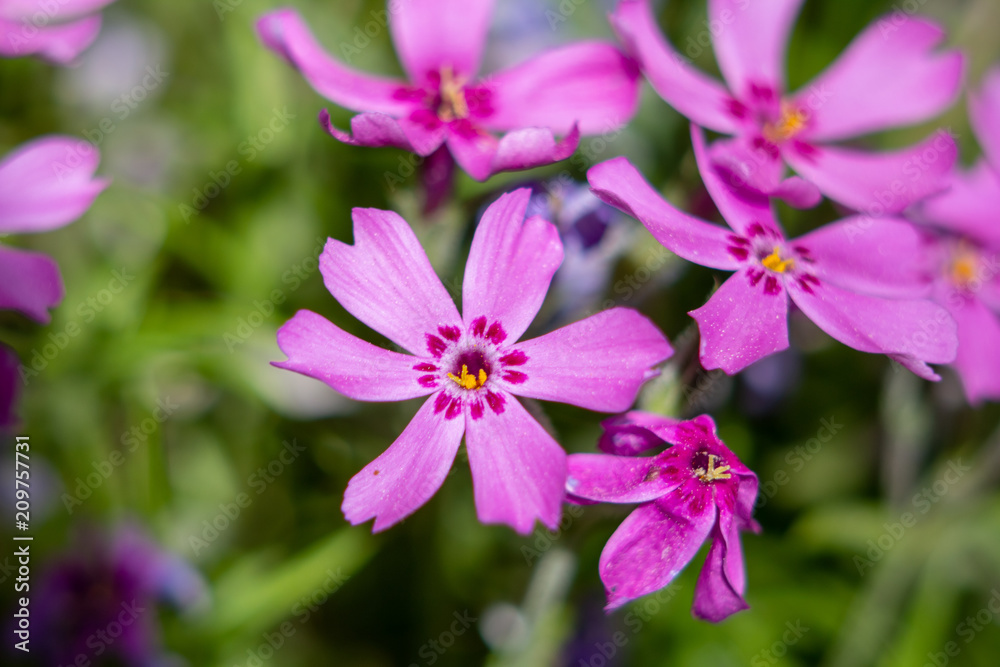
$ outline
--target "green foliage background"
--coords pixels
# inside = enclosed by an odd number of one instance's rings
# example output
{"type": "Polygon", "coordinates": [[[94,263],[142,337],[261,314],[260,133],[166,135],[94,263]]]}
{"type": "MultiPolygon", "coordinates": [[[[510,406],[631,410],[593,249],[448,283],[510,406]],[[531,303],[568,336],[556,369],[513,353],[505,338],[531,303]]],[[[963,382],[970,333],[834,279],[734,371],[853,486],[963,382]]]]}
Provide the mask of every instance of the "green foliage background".
{"type": "MultiPolygon", "coordinates": [[[[346,523],[338,509],[348,478],[393,442],[417,404],[357,404],[266,364],[281,359],[274,333],[298,308],[310,308],[372,342],[385,343],[346,314],[326,291],[313,262],[326,236],[349,241],[352,206],[396,209],[413,224],[447,286],[457,294],[476,210],[490,195],[530,178],[569,173],[584,179],[583,164],[625,154],[682,209],[702,195],[684,120],[645,85],[640,113],[624,132],[601,145],[584,139],[581,159],[524,174],[502,175],[482,184],[460,177],[456,200],[432,223],[420,215],[416,178],[387,187],[408,156],[395,150],[351,148],[324,135],[314,117],[325,106],[343,128],[351,115],[317,96],[296,73],[257,43],[251,24],[272,5],[261,0],[184,3],[121,0],[105,12],[107,25],[137,21],[161,39],[165,80],[126,116],[80,101],[68,81],[78,74],[28,59],[0,61],[0,153],[43,133],[90,134],[110,117],[114,129],[101,132],[102,173],[115,180],[83,219],[57,232],[3,241],[51,253],[63,269],[67,296],[46,328],[4,313],[3,335],[27,364],[73,322],[81,329],[23,388],[21,432],[31,435],[35,479],[48,472],[47,494],[34,500],[35,564],[68,547],[73,527],[139,519],[163,545],[189,559],[209,581],[211,604],[189,615],[163,614],[164,643],[193,665],[241,665],[285,622],[295,631],[267,663],[278,665],[551,665],[572,645],[599,666],[602,644],[624,638],[609,665],[794,665],[920,667],[953,640],[961,650],[949,665],[993,666],[1000,651],[1000,615],[968,642],[958,626],[1000,591],[1000,409],[969,409],[952,374],[933,387],[875,357],[835,344],[804,321],[793,321],[793,342],[802,352],[801,378],[787,397],[766,414],[750,414],[746,383],[695,375],[684,353],[647,392],[643,405],[683,415],[704,397],[728,445],[771,487],[757,515],[764,533],[744,537],[751,609],[715,626],[691,618],[690,603],[702,553],[668,595],[640,601],[604,620],[597,563],[601,547],[630,508],[594,506],[568,514],[562,531],[522,537],[505,528],[477,524],[464,453],[438,495],[405,523],[379,536],[346,523]],[[125,462],[69,513],[62,497],[117,450],[125,462]],[[972,468],[923,515],[913,498],[958,460],[972,468]],[[921,515],[876,562],[858,564],[906,511],[921,515]],[[179,407],[133,450],[127,437],[167,399],[179,407]],[[306,449],[259,491],[260,470],[277,459],[286,440],[306,449]],[[239,167],[230,184],[196,213],[196,196],[233,160],[239,167]],[[243,492],[252,502],[214,538],[204,528],[243,492]],[[244,145],[283,112],[294,117],[251,157],[244,145]],[[135,277],[100,311],[90,309],[117,269],[135,277]],[[800,448],[819,436],[824,419],[843,426],[806,459],[800,448]],[[441,652],[457,612],[480,619],[441,652]],[[306,615],[299,604],[333,581],[343,585],[306,615]],[[318,403],[334,414],[315,419],[301,414],[318,403]],[[809,630],[787,643],[789,623],[809,630]]],[[[891,3],[865,0],[810,0],[795,29],[789,55],[791,85],[805,84],[891,3]]],[[[721,275],[671,259],[629,299],[609,284],[608,299],[643,310],[674,340],[691,341],[687,311],[702,304],[721,275]]],[[[992,0],[926,0],[919,9],[947,25],[950,43],[968,50],[972,83],[999,57],[1000,6],[992,0]]],[[[383,5],[369,0],[295,1],[321,42],[336,54],[383,5]]],[[[594,451],[601,415],[546,403],[548,424],[569,451],[594,451]]],[[[943,125],[957,132],[967,163],[978,153],[961,103],[937,122],[865,140],[867,146],[902,146],[943,125]]],[[[556,41],[610,34],[601,2],[576,2],[551,34],[556,41]]],[[[705,3],[676,0],[660,12],[676,45],[705,32],[705,3]]],[[[361,70],[390,74],[400,70],[384,29],[353,60],[361,70]]],[[[826,203],[812,212],[780,211],[789,232],[799,233],[839,217],[826,203]]],[[[634,274],[659,246],[639,227],[636,245],[618,266],[615,281],[634,274]]],[[[717,72],[709,48],[696,63],[717,72]]]]}

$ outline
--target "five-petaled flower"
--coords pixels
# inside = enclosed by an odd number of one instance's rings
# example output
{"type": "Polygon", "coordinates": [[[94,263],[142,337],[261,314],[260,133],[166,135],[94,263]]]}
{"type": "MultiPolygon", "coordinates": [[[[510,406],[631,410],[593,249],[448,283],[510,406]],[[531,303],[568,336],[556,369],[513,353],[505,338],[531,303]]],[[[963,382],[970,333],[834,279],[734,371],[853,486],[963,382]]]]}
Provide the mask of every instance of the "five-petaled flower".
{"type": "MultiPolygon", "coordinates": [[[[23,145],[0,160],[0,233],[37,233],[62,227],[83,215],[97,196],[108,184],[107,180],[93,177],[99,161],[99,154],[96,148],[78,139],[55,135],[37,139],[23,145]]],[[[19,310],[36,321],[46,323],[50,320],[48,309],[61,302],[64,290],[57,264],[47,256],[32,252],[0,246],[0,308],[19,310]]]]}
{"type": "Polygon", "coordinates": [[[566,490],[572,501],[639,504],[609,539],[600,557],[599,571],[607,593],[609,610],[667,586],[697,553],[701,545],[711,536],[712,543],[696,587],[693,608],[695,616],[715,623],[748,607],[743,598],[746,584],[739,530],[761,530],[751,515],[758,488],[758,479],[718,438],[713,420],[705,414],[687,422],[647,413],[634,412],[607,420],[601,446],[608,454],[570,454],[566,490]],[[667,443],[674,445],[655,456],[633,456],[638,453],[667,443]]]}
{"type": "Polygon", "coordinates": [[[653,190],[626,158],[616,158],[592,167],[587,176],[597,196],[640,220],[663,245],[684,259],[712,268],[735,271],[702,308],[690,312],[699,324],[701,365],[734,374],[760,358],[788,347],[788,297],[815,323],[832,337],[860,351],[886,354],[924,378],[939,379],[926,363],[950,363],[956,356],[957,342],[954,322],[943,309],[925,298],[930,291],[917,259],[922,249],[921,234],[908,222],[900,219],[857,216],[824,226],[797,239],[786,239],[767,199],[745,197],[727,185],[709,165],[702,130],[692,124],[694,150],[706,188],[731,229],[708,223],[678,211],[653,190]]]}
{"type": "Polygon", "coordinates": [[[352,135],[334,128],[325,110],[320,120],[332,136],[349,144],[367,146],[395,146],[426,157],[441,149],[447,165],[453,165],[447,151],[474,179],[483,180],[500,171],[527,169],[565,159],[576,149],[580,134],[598,134],[624,125],[634,115],[638,100],[638,69],[634,62],[610,43],[587,41],[551,50],[514,67],[480,79],[476,79],[493,9],[493,0],[409,0],[389,4],[388,21],[395,47],[410,81],[401,81],[361,74],[330,57],[319,46],[298,14],[290,9],[277,10],[260,18],[257,29],[265,45],[297,67],[316,91],[337,104],[360,113],[351,120],[352,135]],[[566,135],[558,144],[553,134],[566,135]]]}
{"type": "Polygon", "coordinates": [[[963,56],[958,52],[933,53],[945,34],[934,22],[897,12],[869,26],[826,71],[797,93],[787,93],[783,67],[789,34],[803,0],[773,0],[747,3],[742,0],[708,0],[713,36],[714,51],[728,88],[694,68],[663,39],[648,0],[622,0],[612,17],[616,30],[640,62],[648,79],[662,98],[698,125],[734,137],[718,141],[710,147],[712,160],[735,183],[753,192],[783,198],[795,206],[808,207],[818,203],[822,194],[853,209],[876,215],[899,213],[914,202],[939,191],[957,153],[954,141],[944,131],[911,148],[882,154],[827,144],[873,132],[928,120],[950,106],[958,96],[962,80],[963,56]],[[800,176],[785,179],[785,162],[800,176]]]}
{"type": "Polygon", "coordinates": [[[440,488],[465,434],[478,516],[485,523],[505,523],[521,533],[530,532],[536,519],[554,529],[560,516],[566,472],[564,451],[513,396],[565,402],[597,411],[614,412],[629,408],[643,382],[657,373],[651,368],[673,354],[668,341],[654,325],[636,311],[616,307],[529,341],[517,342],[538,312],[563,253],[556,226],[538,217],[524,218],[531,191],[524,188],[502,197],[487,209],[475,232],[465,272],[462,316],[435,273],[409,225],[395,213],[371,209],[354,209],[354,246],[330,239],[319,262],[328,290],[351,314],[412,354],[384,350],[350,335],[312,311],[300,311],[278,331],[278,344],[289,360],[274,365],[318,378],[351,399],[373,401],[394,401],[430,395],[394,445],[350,480],[341,509],[353,525],[375,518],[374,531],[390,527],[423,505],[440,488]]]}
{"type": "Polygon", "coordinates": [[[97,37],[101,24],[101,17],[96,12],[114,0],[0,0],[0,57],[16,57],[35,55],[54,63],[64,65],[72,63],[97,37]]]}
{"type": "Polygon", "coordinates": [[[997,220],[1000,209],[1000,68],[996,68],[986,77],[980,91],[969,96],[970,119],[986,156],[968,172],[957,170],[952,174],[948,191],[925,202],[920,212],[921,219],[945,233],[930,239],[928,274],[935,277],[933,296],[937,302],[946,307],[957,323],[959,344],[955,367],[961,377],[968,400],[974,404],[987,400],[1000,400],[1000,225],[997,220]]]}

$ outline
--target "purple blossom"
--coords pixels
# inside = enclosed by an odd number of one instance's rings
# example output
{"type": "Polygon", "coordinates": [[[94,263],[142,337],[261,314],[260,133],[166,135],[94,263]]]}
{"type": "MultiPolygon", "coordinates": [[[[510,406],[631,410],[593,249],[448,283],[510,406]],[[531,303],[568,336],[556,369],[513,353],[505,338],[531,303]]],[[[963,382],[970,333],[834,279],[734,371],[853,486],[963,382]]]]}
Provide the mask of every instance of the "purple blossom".
{"type": "Polygon", "coordinates": [[[961,377],[968,400],[974,404],[987,400],[1000,400],[1000,227],[997,223],[997,213],[1000,209],[1000,67],[988,74],[978,94],[970,95],[970,117],[985,156],[969,171],[956,170],[950,177],[950,190],[925,202],[920,211],[921,218],[944,233],[930,238],[928,273],[934,277],[934,299],[948,310],[957,323],[959,346],[955,367],[961,377]]]}
{"type": "Polygon", "coordinates": [[[0,57],[16,57],[35,55],[54,63],[64,65],[72,63],[80,53],[92,43],[100,30],[101,16],[95,13],[114,0],[0,0],[0,57]]]}
{"type": "Polygon", "coordinates": [[[803,0],[780,0],[748,3],[742,0],[709,0],[708,7],[716,58],[727,86],[695,69],[662,37],[648,0],[623,0],[611,18],[616,30],[638,60],[658,94],[681,113],[703,127],[734,137],[716,142],[709,151],[714,164],[734,182],[752,192],[783,198],[795,206],[808,207],[819,203],[822,194],[853,209],[880,215],[899,213],[914,202],[940,190],[958,151],[951,137],[941,134],[904,150],[874,153],[829,144],[874,132],[929,120],[953,103],[960,91],[964,61],[959,51],[934,52],[945,32],[931,21],[896,12],[875,22],[856,38],[833,64],[798,92],[788,94],[783,69],[789,34],[803,0]],[[786,163],[799,177],[785,178],[786,163]]]}
{"type": "Polygon", "coordinates": [[[264,15],[256,24],[263,43],[298,69],[317,92],[341,106],[361,113],[351,120],[351,135],[333,127],[326,111],[321,112],[321,122],[332,136],[351,145],[398,147],[427,157],[445,145],[456,162],[476,180],[485,180],[499,171],[527,169],[565,159],[576,149],[580,135],[600,133],[624,125],[635,112],[638,99],[638,72],[634,63],[610,43],[588,41],[549,50],[517,66],[477,80],[477,76],[494,5],[493,0],[410,0],[390,3],[383,19],[387,21],[408,82],[361,74],[329,56],[315,40],[296,11],[284,8],[264,15]],[[566,136],[562,142],[555,141],[555,134],[566,136]]]}
{"type": "Polygon", "coordinates": [[[31,607],[33,630],[44,639],[39,650],[47,659],[46,664],[61,665],[85,664],[79,656],[83,655],[87,665],[113,656],[122,665],[141,667],[156,664],[164,657],[159,636],[156,606],[164,602],[182,610],[191,610],[206,600],[205,585],[200,575],[185,561],[154,544],[136,526],[126,525],[110,536],[98,530],[82,531],[68,550],[49,563],[38,583],[31,607]]]}
{"type": "Polygon", "coordinates": [[[949,363],[955,359],[957,343],[954,323],[942,308],[926,299],[930,290],[916,259],[922,248],[921,234],[909,223],[900,219],[858,216],[827,225],[796,239],[786,239],[767,199],[742,197],[709,168],[702,130],[692,124],[694,151],[707,189],[731,230],[682,213],[661,198],[624,157],[596,165],[587,173],[592,187],[599,198],[639,219],[663,245],[681,257],[704,266],[737,272],[714,293],[705,306],[689,313],[699,323],[701,365],[733,374],[759,359],[788,347],[788,297],[816,324],[833,338],[863,352],[887,354],[925,379],[940,379],[926,363],[949,363]]]}
{"type": "Polygon", "coordinates": [[[555,226],[537,216],[524,220],[531,191],[522,189],[502,197],[487,209],[476,230],[464,276],[462,316],[440,281],[407,222],[394,213],[372,209],[354,209],[354,246],[330,239],[319,262],[328,290],[351,314],[411,354],[387,351],[350,335],[312,311],[300,311],[278,331],[278,344],[289,360],[274,365],[318,378],[349,398],[368,401],[393,401],[430,396],[392,446],[349,481],[342,508],[352,525],[375,519],[374,532],[390,527],[423,505],[441,486],[465,434],[478,516],[483,523],[503,523],[526,535],[538,519],[553,530],[559,521],[565,478],[565,452],[513,396],[565,402],[592,410],[615,412],[629,408],[643,382],[657,373],[650,368],[669,357],[673,350],[658,328],[632,309],[614,308],[532,340],[518,342],[538,311],[564,252],[555,226]]]}
{"type": "Polygon", "coordinates": [[[695,616],[715,623],[748,607],[743,597],[746,585],[739,530],[761,530],[751,515],[758,488],[758,479],[718,438],[714,421],[706,414],[686,422],[648,413],[633,412],[605,421],[608,431],[601,446],[614,454],[573,454],[568,457],[567,495],[583,502],[639,503],[612,536],[601,553],[599,569],[607,593],[609,610],[667,586],[696,554],[703,543],[711,536],[712,543],[696,587],[693,610],[695,616]],[[667,443],[675,445],[652,457],[635,457],[635,453],[667,443]]]}
{"type": "MultiPolygon", "coordinates": [[[[37,233],[59,228],[82,216],[109,181],[93,178],[99,159],[99,152],[88,143],[69,137],[53,135],[36,139],[21,146],[0,160],[0,233],[37,233]]],[[[16,309],[39,322],[46,323],[51,319],[47,310],[60,302],[65,292],[56,262],[42,254],[0,246],[0,309],[16,309]]]]}
{"type": "Polygon", "coordinates": [[[4,434],[17,425],[16,407],[20,385],[20,379],[18,375],[20,360],[16,353],[6,345],[0,344],[0,434],[4,434]]]}

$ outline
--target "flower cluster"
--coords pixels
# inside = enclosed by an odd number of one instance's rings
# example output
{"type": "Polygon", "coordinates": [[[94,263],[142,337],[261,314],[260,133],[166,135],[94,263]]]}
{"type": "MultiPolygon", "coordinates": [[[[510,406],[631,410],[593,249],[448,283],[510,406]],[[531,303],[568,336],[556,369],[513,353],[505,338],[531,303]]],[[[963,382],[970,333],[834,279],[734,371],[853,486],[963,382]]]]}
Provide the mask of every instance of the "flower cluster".
{"type": "MultiPolygon", "coordinates": [[[[971,401],[1000,397],[1000,284],[994,252],[1000,244],[994,217],[1000,195],[1000,71],[990,78],[971,108],[987,157],[971,173],[956,172],[957,147],[944,130],[913,147],[880,154],[837,144],[868,133],[928,121],[953,103],[961,90],[965,57],[957,51],[936,51],[945,34],[932,21],[896,13],[867,28],[828,69],[798,92],[788,93],[783,72],[786,43],[803,0],[757,3],[708,0],[713,44],[725,85],[694,69],[663,37],[648,0],[621,0],[610,19],[625,48],[588,42],[551,50],[506,71],[477,79],[492,1],[417,0],[389,6],[389,27],[408,82],[357,73],[324,52],[294,10],[278,10],[261,18],[257,28],[264,45],[295,66],[318,93],[355,112],[351,135],[336,128],[325,110],[319,119],[331,136],[355,146],[395,146],[444,163],[447,179],[426,180],[427,202],[441,200],[455,162],[476,180],[567,158],[582,135],[625,124],[634,112],[640,70],[664,100],[691,120],[693,154],[707,191],[728,228],[687,214],[670,205],[624,156],[591,167],[588,182],[598,199],[639,220],[665,248],[691,263],[733,273],[692,317],[698,324],[701,366],[733,374],[789,346],[787,317],[794,306],[833,338],[857,350],[887,356],[926,380],[941,379],[930,365],[956,363],[971,401]],[[845,217],[790,240],[776,216],[775,199],[806,209],[825,197],[849,210],[845,217]],[[709,142],[705,129],[728,136],[709,142]]],[[[538,311],[565,249],[555,226],[563,199],[519,190],[502,196],[483,213],[469,251],[459,315],[406,222],[391,212],[354,209],[354,246],[330,239],[320,261],[327,289],[350,313],[410,354],[388,351],[353,337],[315,313],[302,310],[277,333],[288,360],[275,365],[320,379],[348,397],[371,402],[428,397],[400,438],[349,482],[342,507],[354,524],[373,519],[375,532],[395,524],[424,504],[440,487],[465,435],[479,520],[529,532],[536,519],[551,528],[558,522],[562,502],[638,504],[608,542],[599,562],[610,610],[667,585],[709,538],[712,542],[695,594],[694,615],[715,622],[748,606],[739,531],[761,529],[751,516],[758,479],[718,438],[713,420],[704,415],[687,422],[639,411],[606,420],[601,454],[566,454],[514,396],[559,401],[602,412],[626,412],[672,350],[663,333],[636,311],[616,307],[528,341],[519,341],[538,311]],[[670,444],[655,457],[640,454],[670,444]]],[[[568,240],[575,229],[560,222],[568,240]]]]}

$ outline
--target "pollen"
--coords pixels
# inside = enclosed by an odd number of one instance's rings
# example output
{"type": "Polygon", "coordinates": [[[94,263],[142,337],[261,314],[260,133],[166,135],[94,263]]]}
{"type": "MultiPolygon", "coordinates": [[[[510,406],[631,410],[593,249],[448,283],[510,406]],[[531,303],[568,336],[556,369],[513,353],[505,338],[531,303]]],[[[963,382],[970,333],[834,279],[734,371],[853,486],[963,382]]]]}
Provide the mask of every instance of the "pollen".
{"type": "Polygon", "coordinates": [[[730,479],[732,474],[729,474],[730,466],[727,465],[715,467],[715,461],[721,457],[712,454],[708,454],[708,465],[707,472],[705,468],[699,468],[695,470],[695,474],[704,482],[709,482],[719,480],[730,479]]]}
{"type": "Polygon", "coordinates": [[[438,110],[438,117],[445,122],[467,118],[469,114],[468,104],[465,97],[461,79],[455,75],[450,65],[446,65],[441,68],[440,75],[440,86],[439,91],[441,100],[438,110]]]}
{"type": "Polygon", "coordinates": [[[785,103],[782,107],[781,116],[777,122],[764,124],[763,133],[764,137],[773,143],[778,143],[792,138],[804,129],[808,121],[808,116],[804,110],[785,103]]]}
{"type": "Polygon", "coordinates": [[[956,250],[951,263],[949,271],[949,276],[953,284],[962,287],[968,287],[977,280],[978,257],[974,250],[963,244],[956,250]]]}
{"type": "Polygon", "coordinates": [[[448,372],[448,377],[461,387],[468,390],[473,390],[478,389],[484,386],[488,377],[484,369],[480,369],[478,376],[469,374],[467,365],[463,364],[460,377],[448,372]]]}
{"type": "Polygon", "coordinates": [[[794,260],[790,258],[783,260],[780,255],[779,247],[775,246],[772,253],[761,260],[763,266],[772,271],[779,273],[783,273],[794,266],[794,260]]]}

